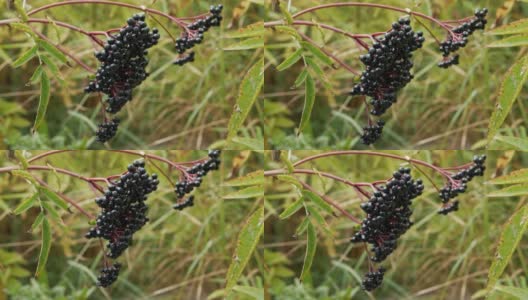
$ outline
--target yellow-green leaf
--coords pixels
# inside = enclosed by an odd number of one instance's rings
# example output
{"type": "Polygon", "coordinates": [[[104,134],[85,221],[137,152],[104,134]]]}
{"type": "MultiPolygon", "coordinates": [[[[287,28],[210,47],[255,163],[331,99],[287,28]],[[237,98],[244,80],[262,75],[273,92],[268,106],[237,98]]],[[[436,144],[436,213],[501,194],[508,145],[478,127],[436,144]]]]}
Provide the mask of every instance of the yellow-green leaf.
{"type": "Polygon", "coordinates": [[[504,188],[497,191],[494,191],[488,194],[488,197],[508,197],[519,196],[528,195],[528,184],[522,184],[520,185],[516,185],[504,188]]]}
{"type": "Polygon", "coordinates": [[[36,204],[38,195],[36,192],[35,194],[30,197],[27,199],[21,202],[13,212],[16,216],[17,215],[21,214],[26,211],[30,208],[35,204],[36,204]]]}
{"type": "Polygon", "coordinates": [[[307,229],[309,222],[310,224],[310,219],[309,217],[305,217],[301,223],[299,225],[296,230],[295,235],[296,236],[298,236],[302,234],[307,229]]]}
{"type": "Polygon", "coordinates": [[[300,123],[299,128],[299,133],[303,132],[302,131],[306,126],[309,122],[315,100],[315,84],[313,79],[311,75],[309,73],[306,78],[305,87],[305,100],[300,123]]]}
{"type": "Polygon", "coordinates": [[[295,28],[289,26],[279,25],[280,26],[275,26],[272,28],[270,29],[273,31],[285,33],[293,37],[297,40],[302,40],[302,39],[298,32],[295,28]]]}
{"type": "Polygon", "coordinates": [[[39,189],[46,197],[58,206],[67,211],[68,210],[68,206],[67,202],[54,192],[46,187],[40,186],[39,189]]]}
{"type": "Polygon", "coordinates": [[[264,64],[263,59],[259,59],[249,70],[242,80],[239,90],[237,101],[234,112],[231,116],[228,126],[228,140],[234,137],[249,113],[253,105],[257,98],[264,83],[264,64]]]}
{"type": "Polygon", "coordinates": [[[34,185],[38,185],[37,184],[35,180],[35,179],[29,172],[20,170],[14,170],[9,172],[15,176],[23,178],[29,181],[34,185]]]}
{"type": "Polygon", "coordinates": [[[48,68],[55,77],[59,77],[61,76],[60,73],[58,66],[49,58],[45,55],[41,55],[40,58],[42,61],[48,68]]]}
{"type": "Polygon", "coordinates": [[[248,262],[257,245],[264,230],[264,207],[260,205],[260,208],[250,216],[242,228],[237,241],[237,246],[227,273],[225,293],[228,295],[237,282],[248,262]]]}
{"type": "Polygon", "coordinates": [[[528,75],[528,56],[525,56],[514,64],[507,73],[499,89],[498,100],[491,118],[488,130],[487,143],[489,144],[496,134],[498,130],[503,123],[510,111],[516,99],[519,95],[526,80],[528,75]]]}
{"type": "Polygon", "coordinates": [[[41,76],[41,85],[39,105],[38,107],[37,114],[34,125],[31,132],[35,132],[41,124],[44,119],[49,102],[50,96],[50,81],[46,73],[47,72],[43,72],[41,76]]]}
{"type": "Polygon", "coordinates": [[[495,286],[495,290],[505,293],[512,296],[516,299],[522,300],[523,299],[528,299],[528,288],[520,288],[508,286],[502,286],[498,285],[500,286],[495,286]]]}
{"type": "Polygon", "coordinates": [[[263,37],[253,37],[246,39],[223,48],[223,50],[227,51],[242,50],[247,50],[252,49],[263,48],[264,46],[264,41],[263,37]]]}
{"type": "Polygon", "coordinates": [[[257,186],[252,186],[233,192],[223,196],[223,199],[243,199],[252,198],[263,197],[264,195],[263,186],[259,185],[257,186]]]}
{"type": "Polygon", "coordinates": [[[279,216],[280,219],[285,219],[289,217],[295,213],[305,205],[303,205],[304,201],[303,198],[300,198],[298,199],[287,207],[279,216]]]}
{"type": "Polygon", "coordinates": [[[22,0],[16,0],[12,1],[13,5],[14,3],[15,9],[19,15],[21,19],[25,22],[29,21],[28,20],[28,16],[26,12],[22,6],[21,3],[22,0]]]}
{"type": "Polygon", "coordinates": [[[265,35],[264,22],[256,22],[258,23],[251,24],[243,28],[239,29],[236,31],[228,33],[225,37],[228,38],[239,38],[248,37],[261,36],[265,35]]]}
{"type": "Polygon", "coordinates": [[[29,165],[27,159],[25,158],[23,153],[22,150],[15,150],[15,156],[17,159],[21,164],[24,169],[27,169],[29,165]]]}
{"type": "Polygon", "coordinates": [[[260,185],[264,184],[264,173],[263,169],[258,171],[252,172],[246,175],[241,177],[235,178],[224,183],[225,186],[241,186],[256,185],[260,185]]]}
{"type": "Polygon", "coordinates": [[[528,33],[528,19],[522,19],[496,28],[485,33],[488,33],[486,34],[499,35],[515,34],[524,33],[528,33]]]}
{"type": "Polygon", "coordinates": [[[34,83],[38,80],[40,80],[43,70],[42,65],[39,65],[35,70],[31,78],[30,79],[30,83],[34,83]]]}
{"type": "Polygon", "coordinates": [[[508,149],[512,149],[521,151],[528,152],[528,140],[526,139],[508,136],[503,136],[497,135],[499,136],[495,136],[494,140],[497,141],[501,142],[508,145],[508,149]]]}
{"type": "Polygon", "coordinates": [[[302,193],[303,197],[307,198],[308,199],[318,207],[330,214],[334,214],[332,207],[326,202],[318,195],[308,190],[303,190],[302,193]]]}
{"type": "Polygon", "coordinates": [[[279,7],[282,13],[285,17],[288,25],[291,25],[293,22],[293,18],[289,11],[284,6],[284,2],[281,6],[280,4],[279,7]]]}
{"type": "Polygon", "coordinates": [[[16,60],[12,63],[13,68],[17,68],[23,65],[36,56],[38,48],[38,46],[36,45],[34,46],[25,52],[16,60]]]}
{"type": "Polygon", "coordinates": [[[307,226],[307,243],[304,261],[302,270],[300,278],[302,282],[303,281],[309,273],[312,265],[316,250],[317,240],[315,228],[311,222],[309,222],[307,226]]]}
{"type": "Polygon", "coordinates": [[[51,44],[44,40],[39,40],[39,46],[48,53],[63,63],[67,63],[67,59],[65,55],[60,51],[57,48],[57,47],[51,44]]]}
{"type": "Polygon", "coordinates": [[[38,276],[45,268],[48,258],[50,251],[52,234],[51,227],[47,218],[44,218],[42,224],[42,241],[37,268],[36,271],[35,276],[38,276]]]}
{"type": "Polygon", "coordinates": [[[34,39],[38,39],[38,37],[32,29],[32,28],[25,24],[21,23],[10,23],[8,26],[15,29],[23,31],[27,33],[33,37],[34,39]]]}
{"type": "Polygon", "coordinates": [[[30,231],[32,232],[36,230],[42,223],[45,216],[43,212],[40,212],[38,216],[35,219],[31,227],[30,231]]]}
{"type": "Polygon", "coordinates": [[[299,49],[298,49],[288,57],[280,64],[277,66],[277,70],[280,71],[282,71],[290,67],[294,64],[301,59],[302,55],[302,48],[301,48],[299,49]]]}
{"type": "Polygon", "coordinates": [[[487,47],[492,48],[507,48],[512,47],[523,46],[528,45],[528,36],[526,35],[516,35],[518,36],[514,36],[506,38],[490,43],[487,47]]]}
{"type": "Polygon", "coordinates": [[[525,205],[511,217],[505,225],[501,235],[495,256],[495,258],[489,270],[488,277],[487,292],[491,291],[509,263],[511,258],[528,226],[528,206],[525,205]]]}
{"type": "Polygon", "coordinates": [[[290,183],[296,186],[297,187],[301,188],[302,186],[299,181],[299,180],[294,177],[290,175],[279,175],[275,176],[278,180],[290,183]]]}
{"type": "Polygon", "coordinates": [[[298,87],[305,81],[308,74],[308,72],[306,68],[304,68],[300,74],[299,74],[294,83],[294,86],[297,87],[298,87]]]}
{"type": "Polygon", "coordinates": [[[514,184],[528,182],[528,169],[521,169],[512,172],[506,175],[501,176],[488,181],[489,184],[514,184]]]}
{"type": "Polygon", "coordinates": [[[320,60],[324,63],[328,65],[332,65],[333,64],[333,60],[327,55],[318,47],[314,46],[314,45],[304,41],[301,43],[304,49],[305,49],[311,53],[312,53],[312,55],[320,60]]]}

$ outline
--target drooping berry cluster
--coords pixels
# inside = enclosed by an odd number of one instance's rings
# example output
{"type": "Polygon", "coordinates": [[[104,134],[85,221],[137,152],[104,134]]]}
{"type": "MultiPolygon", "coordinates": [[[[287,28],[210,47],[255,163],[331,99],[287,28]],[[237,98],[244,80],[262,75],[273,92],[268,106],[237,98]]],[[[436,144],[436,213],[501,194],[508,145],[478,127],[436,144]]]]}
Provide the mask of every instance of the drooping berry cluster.
{"type": "Polygon", "coordinates": [[[121,268],[121,264],[117,263],[116,263],[109,267],[105,267],[101,270],[101,274],[97,277],[97,286],[106,287],[110,286],[113,283],[117,280],[121,268]]]}
{"type": "Polygon", "coordinates": [[[451,30],[455,35],[454,36],[450,33],[448,33],[448,37],[440,44],[440,49],[442,52],[444,59],[437,65],[442,68],[447,68],[451,66],[459,63],[459,58],[458,54],[451,57],[450,54],[453,53],[466,46],[468,42],[468,37],[472,35],[476,30],[481,30],[485,29],[487,22],[486,18],[488,11],[487,7],[482,9],[476,9],[475,13],[475,17],[464,23],[456,27],[451,30]]]}
{"type": "Polygon", "coordinates": [[[196,45],[201,43],[204,37],[204,33],[208,31],[211,27],[215,26],[219,26],[223,18],[221,15],[223,9],[223,5],[219,4],[220,5],[214,5],[210,7],[210,15],[203,18],[199,19],[188,25],[186,29],[182,34],[176,41],[175,46],[177,51],[181,56],[173,63],[181,66],[188,62],[194,61],[194,52],[191,52],[186,55],[183,55],[186,51],[192,48],[196,45]]]}
{"type": "Polygon", "coordinates": [[[445,214],[454,211],[458,210],[458,201],[456,201],[451,204],[449,202],[460,194],[465,192],[467,188],[467,183],[471,181],[475,176],[483,176],[485,171],[486,167],[485,167],[486,155],[476,155],[473,159],[473,164],[466,168],[461,170],[457,173],[451,176],[454,181],[455,185],[450,181],[440,190],[439,195],[444,206],[438,213],[445,214]]]}
{"type": "Polygon", "coordinates": [[[362,288],[367,291],[371,291],[379,287],[382,283],[384,274],[386,270],[382,266],[375,271],[371,271],[366,274],[361,284],[362,288]]]}
{"type": "Polygon", "coordinates": [[[96,226],[89,231],[86,235],[87,238],[103,238],[108,240],[107,248],[108,250],[107,256],[114,259],[121,255],[124,251],[132,242],[133,234],[144,226],[148,220],[146,213],[148,208],[145,202],[149,194],[157,189],[158,181],[156,174],[149,175],[145,169],[144,161],[138,160],[128,166],[127,172],[111,185],[106,190],[103,197],[99,197],[95,201],[102,210],[97,217],[96,226]]]}
{"type": "Polygon", "coordinates": [[[383,128],[385,124],[386,123],[382,120],[378,120],[376,125],[368,125],[363,128],[364,131],[361,137],[363,144],[368,145],[372,144],[380,138],[382,134],[383,128]]]}
{"type": "Polygon", "coordinates": [[[206,175],[212,170],[218,170],[221,162],[220,158],[221,150],[210,150],[208,154],[209,159],[203,162],[196,164],[189,169],[186,173],[187,173],[186,177],[182,180],[176,183],[175,187],[175,191],[178,199],[178,203],[173,206],[174,209],[181,210],[186,207],[193,205],[194,197],[192,196],[184,200],[182,200],[186,194],[191,193],[195,188],[200,186],[202,182],[202,178],[206,175]]]}
{"type": "Polygon", "coordinates": [[[148,63],[147,55],[148,53],[147,49],[158,43],[160,36],[156,27],[151,31],[145,22],[145,14],[136,14],[127,20],[127,26],[121,29],[117,34],[110,37],[107,41],[102,51],[94,53],[96,57],[101,63],[96,74],[95,79],[91,81],[84,91],[88,93],[95,92],[101,92],[109,96],[106,102],[106,112],[114,114],[120,111],[124,105],[132,99],[132,90],[147,78],[148,74],[145,69],[148,63]]]}
{"type": "Polygon", "coordinates": [[[425,39],[422,32],[414,32],[410,24],[410,18],[400,18],[399,21],[392,24],[392,29],[376,42],[372,45],[367,54],[361,56],[360,60],[365,64],[366,68],[361,77],[361,82],[355,86],[351,92],[352,95],[365,95],[372,98],[371,102],[372,106],[371,114],[378,116],[383,114],[392,104],[396,102],[396,93],[408,84],[412,79],[411,68],[413,67],[412,54],[415,50],[421,48],[425,39]]]}
{"type": "Polygon", "coordinates": [[[109,121],[106,121],[98,126],[98,128],[96,132],[96,140],[99,142],[104,143],[114,137],[117,131],[120,121],[117,117],[109,121]]]}
{"type": "MultiPolygon", "coordinates": [[[[411,205],[413,199],[422,194],[424,187],[421,180],[414,180],[410,174],[410,168],[399,168],[385,186],[380,188],[373,194],[369,200],[361,205],[362,210],[366,212],[367,216],[362,222],[360,231],[355,234],[351,240],[354,243],[365,242],[371,244],[374,255],[369,260],[380,263],[397,248],[397,239],[407,231],[414,223],[409,219],[412,214],[411,205]]],[[[380,285],[383,278],[384,269],[380,268],[377,272],[369,272],[363,282],[363,288],[370,291],[380,285]]]]}

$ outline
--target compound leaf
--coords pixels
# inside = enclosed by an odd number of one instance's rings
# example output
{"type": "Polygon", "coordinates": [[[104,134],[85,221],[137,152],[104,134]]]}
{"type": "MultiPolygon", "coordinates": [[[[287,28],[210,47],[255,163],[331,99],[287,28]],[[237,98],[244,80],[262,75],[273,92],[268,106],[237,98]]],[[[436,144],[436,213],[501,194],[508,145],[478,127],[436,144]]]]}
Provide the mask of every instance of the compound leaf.
{"type": "Polygon", "coordinates": [[[38,276],[45,268],[48,258],[51,246],[51,240],[52,236],[51,227],[47,218],[43,218],[42,225],[42,241],[37,268],[36,271],[35,276],[38,276]]]}

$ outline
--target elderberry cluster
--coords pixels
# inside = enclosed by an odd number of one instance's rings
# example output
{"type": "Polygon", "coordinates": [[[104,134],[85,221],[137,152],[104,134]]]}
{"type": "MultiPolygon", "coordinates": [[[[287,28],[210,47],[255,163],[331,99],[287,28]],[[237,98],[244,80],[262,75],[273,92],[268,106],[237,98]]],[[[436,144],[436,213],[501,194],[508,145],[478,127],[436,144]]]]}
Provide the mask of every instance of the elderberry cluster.
{"type": "Polygon", "coordinates": [[[187,194],[191,193],[195,188],[200,186],[202,182],[204,176],[208,174],[211,170],[218,170],[221,162],[220,158],[221,150],[210,150],[208,153],[209,159],[203,162],[195,164],[186,172],[190,175],[184,178],[186,179],[180,181],[176,183],[175,187],[175,191],[178,199],[178,203],[173,206],[174,209],[181,210],[187,207],[194,205],[194,198],[195,197],[191,196],[186,199],[182,201],[183,197],[187,194]]]}
{"type": "Polygon", "coordinates": [[[156,174],[149,175],[146,171],[144,161],[138,159],[128,166],[127,171],[105,191],[104,196],[98,198],[94,201],[102,210],[97,217],[96,226],[89,231],[86,235],[87,238],[103,238],[108,240],[107,249],[109,250],[107,256],[114,259],[121,255],[128,247],[132,243],[133,234],[144,226],[148,220],[146,213],[148,208],[145,202],[147,199],[148,194],[156,190],[159,182],[156,174]]]}
{"type": "Polygon", "coordinates": [[[97,277],[97,286],[105,287],[109,286],[117,280],[120,271],[121,265],[122,264],[116,263],[109,267],[105,267],[101,270],[101,274],[97,277]]]}
{"type": "Polygon", "coordinates": [[[440,44],[440,49],[444,58],[438,65],[440,68],[447,68],[453,65],[457,65],[459,62],[459,55],[449,56],[453,53],[466,46],[468,42],[468,37],[472,35],[477,30],[484,30],[487,23],[486,17],[488,12],[488,8],[483,8],[481,9],[476,9],[475,13],[475,17],[451,30],[455,35],[454,37],[451,33],[449,33],[447,39],[440,44]]]}
{"type": "MultiPolygon", "coordinates": [[[[199,19],[188,25],[186,29],[182,34],[176,41],[175,46],[178,53],[182,55],[188,50],[192,48],[196,45],[201,43],[204,37],[204,33],[208,31],[211,27],[215,26],[219,26],[223,18],[221,15],[223,9],[223,5],[219,4],[220,5],[214,5],[210,7],[210,14],[204,18],[199,19]]],[[[190,53],[175,60],[174,64],[179,65],[184,65],[185,63],[194,61],[194,52],[190,52],[190,53]]]]}
{"type": "Polygon", "coordinates": [[[96,140],[99,142],[104,143],[114,137],[117,131],[120,120],[117,118],[115,118],[110,121],[106,121],[101,124],[100,123],[96,132],[96,140]]]}
{"type": "Polygon", "coordinates": [[[476,155],[473,159],[473,163],[468,167],[451,176],[453,180],[457,181],[458,185],[453,187],[453,183],[450,181],[440,190],[439,195],[444,206],[439,212],[441,214],[447,214],[450,212],[458,210],[458,200],[452,203],[448,203],[460,194],[465,192],[467,188],[467,183],[471,181],[475,176],[483,176],[485,171],[486,167],[485,167],[486,155],[476,155]]]}
{"type": "Polygon", "coordinates": [[[411,68],[413,67],[412,56],[412,52],[422,47],[424,40],[422,32],[414,32],[410,24],[410,18],[400,18],[399,21],[392,24],[392,29],[376,42],[372,45],[367,54],[360,56],[360,60],[364,63],[366,67],[361,76],[361,82],[356,85],[351,92],[352,95],[365,95],[372,98],[370,103],[373,107],[370,114],[378,116],[383,114],[392,104],[396,102],[396,93],[408,84],[412,79],[411,68]]]}
{"type": "MultiPolygon", "coordinates": [[[[360,232],[359,230],[350,241],[354,243],[363,242],[371,243],[374,256],[370,259],[375,262],[381,262],[397,248],[397,239],[407,231],[414,223],[409,219],[412,214],[411,205],[413,199],[422,194],[424,187],[421,180],[414,180],[410,174],[410,168],[399,168],[393,175],[384,187],[380,187],[378,191],[374,192],[369,201],[361,205],[362,210],[366,212],[367,216],[362,222],[360,232]]],[[[368,282],[364,289],[378,287],[383,277],[383,271],[380,276],[368,273],[364,282],[368,282]]]]}
{"type": "Polygon", "coordinates": [[[368,145],[372,144],[380,138],[382,134],[383,128],[385,124],[386,123],[382,120],[378,120],[376,125],[368,125],[363,128],[364,131],[361,137],[362,142],[366,145],[368,145]]]}
{"type": "Polygon", "coordinates": [[[383,280],[383,277],[386,270],[382,267],[381,267],[377,270],[372,272],[372,271],[367,273],[361,284],[362,288],[367,291],[371,291],[375,289],[380,286],[383,280]]]}
{"type": "Polygon", "coordinates": [[[127,20],[127,26],[121,29],[117,34],[110,37],[105,44],[103,50],[95,53],[95,56],[101,63],[94,78],[85,89],[85,93],[97,92],[101,92],[109,96],[106,102],[106,112],[114,114],[120,111],[124,105],[132,99],[132,90],[147,78],[148,74],[145,69],[148,63],[147,55],[148,53],[147,49],[158,43],[160,36],[156,27],[151,31],[145,22],[145,14],[136,14],[127,20]]]}

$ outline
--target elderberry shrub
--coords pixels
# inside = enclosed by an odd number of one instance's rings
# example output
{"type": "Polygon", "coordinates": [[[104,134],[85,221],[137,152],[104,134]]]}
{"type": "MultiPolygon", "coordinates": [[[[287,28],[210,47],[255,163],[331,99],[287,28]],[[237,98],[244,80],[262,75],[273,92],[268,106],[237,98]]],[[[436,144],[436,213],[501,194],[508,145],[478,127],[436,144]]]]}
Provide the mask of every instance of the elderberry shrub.
{"type": "Polygon", "coordinates": [[[380,138],[382,134],[383,128],[385,124],[386,123],[382,120],[378,120],[376,125],[368,125],[363,128],[364,131],[361,137],[363,144],[368,145],[372,144],[380,138]]]}
{"type": "Polygon", "coordinates": [[[97,286],[106,287],[110,286],[113,283],[117,280],[121,266],[121,264],[117,263],[116,263],[109,267],[105,267],[101,270],[101,274],[98,276],[97,281],[97,286]]]}
{"type": "Polygon", "coordinates": [[[366,242],[371,244],[374,255],[371,260],[375,262],[381,262],[394,251],[397,245],[397,239],[407,231],[414,223],[409,219],[412,214],[411,205],[413,199],[422,194],[424,187],[422,181],[419,179],[415,181],[410,174],[410,168],[401,168],[393,173],[393,178],[387,182],[386,186],[382,187],[372,195],[368,202],[361,204],[362,210],[366,212],[367,216],[362,222],[361,229],[354,236],[351,240],[353,243],[366,242]]]}
{"type": "Polygon", "coordinates": [[[106,190],[103,197],[99,197],[95,201],[102,210],[97,217],[96,226],[89,231],[86,235],[87,238],[103,238],[109,241],[107,247],[108,251],[107,256],[114,259],[121,255],[128,247],[132,241],[133,234],[144,226],[148,220],[146,213],[148,208],[145,202],[149,194],[157,189],[159,182],[156,174],[149,175],[145,168],[144,160],[137,160],[128,166],[127,172],[111,185],[106,190]]]}
{"type": "Polygon", "coordinates": [[[104,143],[114,137],[117,131],[120,120],[117,118],[115,118],[110,121],[106,121],[101,124],[100,123],[96,132],[96,140],[99,142],[104,143]]]}
{"type": "Polygon", "coordinates": [[[176,183],[175,187],[175,191],[179,202],[172,207],[178,210],[182,210],[187,207],[194,205],[194,196],[191,196],[184,200],[182,200],[185,195],[191,193],[195,188],[200,186],[202,182],[202,178],[206,175],[212,170],[218,170],[221,162],[220,158],[221,150],[210,150],[208,153],[209,159],[201,163],[196,164],[190,168],[187,172],[190,176],[185,177],[185,179],[176,183]]]}
{"type": "Polygon", "coordinates": [[[451,178],[455,181],[456,185],[455,187],[452,181],[448,181],[444,187],[440,190],[439,195],[444,206],[439,212],[441,214],[447,214],[450,212],[458,210],[458,201],[455,202],[457,203],[449,206],[449,201],[455,198],[460,194],[465,192],[467,188],[467,183],[471,181],[475,176],[483,176],[485,171],[486,167],[485,167],[486,155],[476,155],[473,159],[473,163],[468,167],[451,176],[451,178]]]}
{"type": "Polygon", "coordinates": [[[214,5],[210,7],[210,15],[203,18],[199,19],[188,25],[186,29],[176,41],[175,46],[177,52],[181,55],[178,59],[174,61],[174,64],[182,66],[188,62],[194,61],[194,51],[184,55],[183,54],[187,51],[203,41],[204,33],[214,26],[219,26],[223,18],[221,15],[223,9],[223,5],[219,4],[220,5],[214,5]]]}
{"type": "Polygon", "coordinates": [[[413,67],[412,56],[413,52],[422,47],[424,40],[422,32],[414,32],[410,24],[410,18],[400,18],[399,21],[392,24],[392,29],[376,42],[372,45],[367,54],[360,56],[360,60],[364,63],[366,67],[361,76],[361,82],[356,85],[350,93],[352,95],[365,95],[372,98],[370,103],[373,107],[370,113],[377,116],[384,114],[387,109],[396,101],[396,93],[408,84],[412,79],[411,68],[413,67]]]}
{"type": "Polygon", "coordinates": [[[487,17],[488,10],[486,7],[481,9],[475,9],[475,17],[454,28],[451,31],[456,35],[454,36],[450,33],[448,33],[448,37],[440,44],[440,49],[444,58],[438,65],[439,67],[443,68],[447,68],[453,65],[457,65],[459,62],[459,56],[455,55],[451,57],[450,54],[453,53],[466,46],[468,42],[468,37],[472,35],[476,30],[484,30],[487,23],[486,15],[487,17]]]}
{"type": "Polygon", "coordinates": [[[384,274],[386,270],[382,267],[381,267],[377,270],[372,272],[372,271],[367,273],[361,284],[362,288],[367,291],[371,291],[379,287],[382,283],[384,274]]]}
{"type": "Polygon", "coordinates": [[[119,112],[126,103],[132,100],[132,90],[147,78],[148,74],[145,69],[148,64],[147,53],[149,48],[158,43],[160,36],[156,28],[150,29],[145,22],[145,14],[136,14],[127,20],[127,26],[121,29],[116,35],[112,35],[106,42],[102,51],[95,53],[95,56],[101,63],[94,78],[85,89],[85,93],[101,92],[109,96],[106,102],[106,112],[114,114],[119,112]]]}

